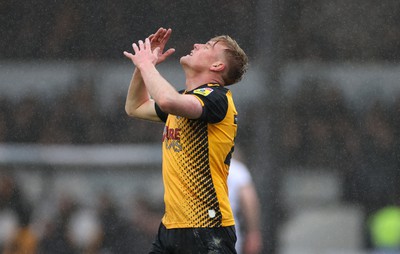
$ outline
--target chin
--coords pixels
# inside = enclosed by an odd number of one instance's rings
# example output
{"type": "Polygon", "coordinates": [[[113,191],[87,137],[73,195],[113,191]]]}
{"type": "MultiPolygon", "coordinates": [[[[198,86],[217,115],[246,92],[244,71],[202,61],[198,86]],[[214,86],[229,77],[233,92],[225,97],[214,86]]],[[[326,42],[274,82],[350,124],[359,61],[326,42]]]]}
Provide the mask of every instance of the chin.
{"type": "Polygon", "coordinates": [[[187,56],[182,56],[180,59],[180,63],[183,64],[187,61],[188,60],[186,60],[189,55],[185,55],[187,56]]]}

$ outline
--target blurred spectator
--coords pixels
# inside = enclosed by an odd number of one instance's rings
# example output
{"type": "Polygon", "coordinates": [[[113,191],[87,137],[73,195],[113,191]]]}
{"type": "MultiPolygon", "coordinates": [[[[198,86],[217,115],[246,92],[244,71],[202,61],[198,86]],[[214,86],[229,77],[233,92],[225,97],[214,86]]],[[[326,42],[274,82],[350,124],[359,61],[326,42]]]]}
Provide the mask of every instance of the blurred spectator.
{"type": "Polygon", "coordinates": [[[0,252],[1,254],[4,250],[5,246],[9,244],[12,240],[13,239],[18,227],[18,219],[16,215],[13,211],[6,209],[1,209],[0,212],[0,252]]]}
{"type": "Polygon", "coordinates": [[[20,223],[14,235],[10,240],[10,242],[6,243],[3,250],[2,254],[36,254],[37,252],[38,237],[37,236],[30,226],[29,218],[26,218],[27,221],[20,222],[20,223]]]}
{"type": "Polygon", "coordinates": [[[230,203],[234,215],[237,240],[235,247],[238,254],[256,254],[261,253],[262,247],[262,238],[260,226],[260,205],[257,193],[250,173],[246,165],[242,163],[241,155],[235,147],[234,157],[231,160],[228,178],[228,186],[230,203]]]}
{"type": "Polygon", "coordinates": [[[72,134],[73,143],[104,143],[104,122],[102,119],[101,111],[96,104],[96,93],[95,85],[92,79],[84,78],[80,78],[69,92],[67,96],[68,100],[70,120],[68,126],[72,130],[71,134],[72,134]]]}
{"type": "Polygon", "coordinates": [[[305,165],[310,168],[320,169],[326,167],[330,165],[334,168],[335,157],[336,153],[335,148],[333,141],[333,135],[331,123],[317,117],[311,117],[308,121],[308,125],[306,139],[307,137],[306,143],[307,159],[305,165]]]}
{"type": "Polygon", "coordinates": [[[98,217],[93,209],[86,207],[81,207],[72,215],[68,225],[68,233],[71,244],[74,248],[77,253],[94,254],[99,253],[98,247],[101,231],[100,223],[98,217]]]}
{"type": "Polygon", "coordinates": [[[363,157],[362,178],[359,182],[363,184],[359,187],[364,195],[364,205],[368,214],[385,204],[387,204],[392,193],[399,193],[400,172],[398,169],[399,163],[397,155],[395,152],[395,143],[394,130],[387,118],[388,113],[381,103],[375,103],[365,114],[362,141],[363,157]]]}
{"type": "Polygon", "coordinates": [[[104,192],[99,197],[99,204],[97,212],[97,217],[99,225],[99,231],[96,238],[90,238],[95,240],[90,241],[85,244],[84,253],[90,254],[93,253],[115,254],[124,253],[128,254],[141,253],[145,253],[150,247],[159,226],[159,221],[162,216],[162,209],[147,200],[140,197],[134,200],[133,210],[124,212],[123,208],[117,206],[110,194],[104,192]],[[128,217],[123,216],[124,213],[128,217]]]}
{"type": "Polygon", "coordinates": [[[280,135],[280,140],[277,145],[280,147],[276,150],[281,150],[276,155],[276,159],[280,167],[286,168],[290,168],[295,166],[304,164],[304,159],[303,152],[304,154],[303,145],[304,141],[302,124],[301,119],[289,106],[283,109],[283,113],[286,117],[286,121],[280,124],[282,124],[280,135]]]}
{"type": "Polygon", "coordinates": [[[328,168],[336,168],[340,162],[339,155],[343,150],[344,141],[341,137],[343,131],[341,124],[346,124],[347,121],[353,121],[350,111],[345,102],[343,95],[339,89],[334,87],[325,80],[319,79],[309,78],[305,79],[298,91],[293,96],[286,96],[285,101],[288,103],[283,105],[282,112],[285,116],[279,124],[280,141],[277,145],[282,151],[277,153],[277,160],[282,167],[300,166],[319,169],[328,168]]]}
{"type": "Polygon", "coordinates": [[[15,212],[21,225],[28,225],[30,220],[30,215],[31,209],[30,205],[24,196],[14,177],[11,176],[2,172],[0,174],[0,209],[9,209],[15,212]]]}
{"type": "Polygon", "coordinates": [[[145,191],[146,192],[139,193],[135,198],[133,202],[133,208],[131,212],[131,223],[133,231],[132,233],[135,237],[134,245],[136,249],[140,249],[143,253],[147,253],[150,249],[152,243],[160,225],[160,220],[163,214],[163,205],[162,201],[157,197],[155,197],[145,191]],[[150,196],[153,199],[149,199],[150,196]]]}
{"type": "Polygon", "coordinates": [[[38,253],[45,254],[52,254],[56,253],[61,254],[77,254],[79,253],[76,247],[72,244],[71,236],[69,230],[69,224],[71,219],[78,208],[75,202],[69,197],[62,197],[59,201],[56,217],[46,223],[44,235],[39,243],[39,249],[38,253]]]}
{"type": "Polygon", "coordinates": [[[343,197],[344,201],[363,205],[363,190],[359,189],[362,186],[363,162],[362,142],[359,124],[357,124],[358,120],[356,117],[348,116],[343,116],[343,118],[338,119],[335,125],[335,139],[339,145],[337,156],[337,165],[343,181],[343,197]]]}
{"type": "Polygon", "coordinates": [[[31,227],[32,208],[23,195],[16,181],[12,176],[1,174],[0,177],[0,210],[10,209],[16,216],[17,221],[15,230],[12,233],[8,239],[4,244],[2,254],[35,254],[37,250],[37,245],[38,241],[37,236],[31,227]]]}
{"type": "Polygon", "coordinates": [[[38,140],[43,124],[44,111],[43,106],[38,98],[27,96],[17,103],[15,111],[13,111],[11,132],[9,134],[9,140],[12,142],[19,142],[30,143],[35,142],[38,140]]]}
{"type": "Polygon", "coordinates": [[[101,229],[100,237],[99,237],[97,245],[95,249],[99,250],[96,253],[118,254],[119,253],[133,253],[136,248],[135,243],[135,236],[132,232],[130,225],[127,220],[122,217],[120,213],[121,209],[120,210],[114,202],[109,193],[104,193],[99,197],[100,201],[100,205],[98,211],[98,215],[100,223],[101,229]]]}
{"type": "Polygon", "coordinates": [[[69,144],[73,143],[73,137],[71,127],[68,123],[71,121],[70,110],[71,106],[67,98],[63,98],[56,101],[58,102],[48,102],[48,108],[46,112],[46,120],[44,125],[41,131],[39,136],[38,143],[47,144],[69,144]]]}
{"type": "Polygon", "coordinates": [[[395,153],[397,156],[398,163],[400,169],[400,93],[398,93],[395,98],[391,112],[390,119],[392,119],[392,122],[394,131],[395,153]]]}
{"type": "Polygon", "coordinates": [[[0,143],[4,143],[8,141],[9,136],[9,132],[10,126],[9,127],[10,121],[10,112],[8,106],[9,102],[4,98],[0,96],[0,143]]]}

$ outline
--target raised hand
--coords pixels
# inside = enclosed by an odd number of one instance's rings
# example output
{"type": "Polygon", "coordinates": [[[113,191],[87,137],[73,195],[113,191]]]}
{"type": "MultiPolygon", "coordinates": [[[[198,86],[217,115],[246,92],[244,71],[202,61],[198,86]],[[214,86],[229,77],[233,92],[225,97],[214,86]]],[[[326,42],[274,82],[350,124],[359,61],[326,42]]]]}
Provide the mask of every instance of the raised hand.
{"type": "Polygon", "coordinates": [[[146,38],[144,43],[142,40],[139,40],[138,44],[134,43],[132,45],[134,52],[134,54],[130,53],[126,51],[123,52],[126,57],[132,60],[132,61],[139,69],[144,66],[148,64],[152,64],[154,65],[158,62],[158,58],[160,54],[160,47],[156,47],[153,51],[151,46],[150,39],[146,38]]]}
{"type": "Polygon", "coordinates": [[[157,47],[160,48],[158,58],[158,60],[156,64],[158,64],[164,61],[164,60],[175,52],[174,48],[167,49],[164,53],[164,49],[170,37],[172,32],[172,28],[167,29],[160,27],[155,34],[150,34],[149,38],[151,45],[151,49],[153,50],[157,48],[157,47]]]}

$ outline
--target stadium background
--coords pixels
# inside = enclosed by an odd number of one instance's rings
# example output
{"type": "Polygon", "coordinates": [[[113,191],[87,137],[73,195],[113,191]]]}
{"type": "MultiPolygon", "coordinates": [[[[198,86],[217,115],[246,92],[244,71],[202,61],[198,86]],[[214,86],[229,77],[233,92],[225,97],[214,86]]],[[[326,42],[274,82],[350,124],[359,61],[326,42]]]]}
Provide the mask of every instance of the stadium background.
{"type": "Polygon", "coordinates": [[[177,64],[179,57],[189,52],[194,42],[203,42],[218,34],[229,34],[239,42],[250,57],[250,71],[241,83],[232,88],[240,113],[238,142],[252,171],[261,200],[265,253],[365,253],[374,249],[368,233],[368,217],[378,209],[399,200],[400,64],[400,2],[393,0],[376,1],[370,0],[309,1],[305,0],[213,1],[74,1],[49,0],[25,2],[4,0],[0,4],[2,35],[0,42],[0,210],[0,246],[4,243],[19,219],[27,219],[45,253],[84,253],[86,248],[101,250],[105,253],[127,253],[124,248],[146,249],[162,213],[162,195],[159,146],[162,125],[129,119],[124,114],[124,98],[132,70],[132,64],[123,58],[122,51],[131,49],[132,42],[143,38],[161,26],[174,28],[169,45],[178,51],[160,67],[163,74],[180,89],[183,75],[177,64]],[[49,246],[58,241],[58,252],[52,252],[49,246]]]}

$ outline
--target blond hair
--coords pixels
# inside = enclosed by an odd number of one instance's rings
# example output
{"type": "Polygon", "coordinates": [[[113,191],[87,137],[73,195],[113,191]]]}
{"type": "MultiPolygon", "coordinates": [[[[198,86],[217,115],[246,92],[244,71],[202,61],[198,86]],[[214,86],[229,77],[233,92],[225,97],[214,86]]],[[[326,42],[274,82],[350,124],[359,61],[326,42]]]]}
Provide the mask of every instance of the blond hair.
{"type": "Polygon", "coordinates": [[[227,35],[222,35],[214,37],[210,40],[215,42],[214,46],[217,43],[223,43],[227,47],[224,51],[225,56],[227,60],[227,66],[226,71],[222,75],[225,85],[229,85],[234,84],[240,81],[247,70],[248,66],[248,58],[246,54],[243,50],[234,39],[227,35]]]}

